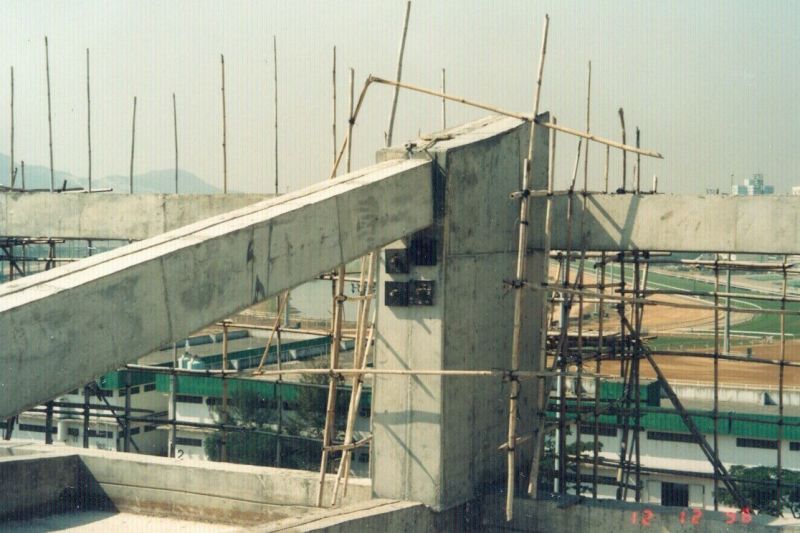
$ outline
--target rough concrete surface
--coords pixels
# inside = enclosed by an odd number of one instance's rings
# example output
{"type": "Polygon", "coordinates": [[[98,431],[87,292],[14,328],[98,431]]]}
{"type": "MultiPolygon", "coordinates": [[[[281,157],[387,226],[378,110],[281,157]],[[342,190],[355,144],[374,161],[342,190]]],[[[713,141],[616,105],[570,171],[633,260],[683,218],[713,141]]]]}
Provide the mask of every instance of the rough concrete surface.
{"type": "Polygon", "coordinates": [[[0,357],[0,417],[6,417],[67,391],[125,363],[130,362],[171,341],[184,337],[208,324],[301,283],[384,244],[432,224],[432,191],[430,162],[415,160],[386,162],[302,190],[218,216],[65,266],[0,285],[0,329],[4,334],[4,345],[0,357]],[[52,361],[58,361],[59,372],[52,372],[52,361]]]}

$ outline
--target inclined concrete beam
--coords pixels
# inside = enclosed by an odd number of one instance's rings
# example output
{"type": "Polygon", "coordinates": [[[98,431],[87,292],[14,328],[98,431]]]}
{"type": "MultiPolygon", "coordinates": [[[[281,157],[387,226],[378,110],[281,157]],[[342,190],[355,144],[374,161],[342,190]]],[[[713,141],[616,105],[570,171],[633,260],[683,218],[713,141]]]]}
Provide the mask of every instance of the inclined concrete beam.
{"type": "MultiPolygon", "coordinates": [[[[631,195],[577,194],[573,197],[572,210],[573,217],[571,243],[567,238],[568,197],[562,196],[553,198],[553,219],[551,248],[581,250],[584,242],[587,250],[604,251],[637,250],[695,252],[728,252],[737,253],[800,254],[800,196],[750,196],[631,195]],[[584,202],[586,206],[586,218],[581,222],[584,202]]],[[[533,230],[530,245],[531,249],[543,249],[544,233],[533,230]]],[[[546,198],[534,198],[532,210],[542,212],[546,209],[546,198]]]]}
{"type": "Polygon", "coordinates": [[[431,162],[419,160],[396,160],[376,165],[275,199],[268,200],[46,272],[0,285],[0,330],[3,336],[3,348],[0,352],[0,419],[81,385],[103,373],[145,355],[160,346],[190,334],[208,324],[301,283],[380,246],[429,226],[433,221],[431,162]]]}
{"type": "Polygon", "coordinates": [[[42,236],[64,238],[102,240],[106,239],[141,240],[167,232],[207,218],[229,212],[264,200],[273,196],[254,194],[202,195],[150,194],[56,194],[47,192],[19,193],[0,193],[0,236],[42,236]]]}

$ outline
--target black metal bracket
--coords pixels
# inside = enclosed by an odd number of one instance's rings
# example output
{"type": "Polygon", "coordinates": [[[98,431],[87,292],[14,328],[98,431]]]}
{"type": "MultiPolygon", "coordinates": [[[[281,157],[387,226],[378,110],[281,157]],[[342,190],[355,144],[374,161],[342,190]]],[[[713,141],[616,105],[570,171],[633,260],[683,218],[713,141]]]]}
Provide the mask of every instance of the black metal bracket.
{"type": "Polygon", "coordinates": [[[403,282],[385,281],[384,294],[385,305],[391,307],[422,306],[433,306],[435,281],[419,280],[412,280],[408,282],[403,282]]]}

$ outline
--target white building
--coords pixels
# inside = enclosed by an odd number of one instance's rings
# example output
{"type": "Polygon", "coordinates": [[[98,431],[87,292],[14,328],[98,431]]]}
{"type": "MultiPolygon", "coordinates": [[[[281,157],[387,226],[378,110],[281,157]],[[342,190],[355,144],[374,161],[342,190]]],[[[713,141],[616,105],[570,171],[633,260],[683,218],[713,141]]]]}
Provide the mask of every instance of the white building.
{"type": "Polygon", "coordinates": [[[757,173],[759,174],[754,174],[752,178],[745,179],[743,185],[732,185],[731,195],[747,196],[768,195],[774,194],[774,186],[770,185],[765,185],[763,174],[757,173]]]}

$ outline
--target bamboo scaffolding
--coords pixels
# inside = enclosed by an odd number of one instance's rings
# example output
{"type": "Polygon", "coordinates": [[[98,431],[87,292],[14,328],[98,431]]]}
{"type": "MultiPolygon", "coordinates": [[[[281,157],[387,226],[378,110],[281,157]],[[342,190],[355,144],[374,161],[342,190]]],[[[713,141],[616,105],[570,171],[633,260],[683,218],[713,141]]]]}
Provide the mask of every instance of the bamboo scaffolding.
{"type": "MultiPolygon", "coordinates": [[[[520,201],[520,211],[516,268],[514,284],[515,290],[511,362],[510,368],[513,373],[519,370],[522,341],[522,317],[524,301],[524,293],[521,289],[523,285],[527,269],[527,255],[529,203],[528,198],[523,196],[520,201]]],[[[520,386],[518,380],[511,380],[509,398],[506,502],[506,521],[513,520],[513,503],[516,487],[516,457],[515,446],[516,442],[517,408],[520,386]]],[[[533,107],[533,117],[538,117],[543,72],[549,24],[549,16],[545,15],[544,25],[533,107]]],[[[531,166],[535,155],[535,124],[531,124],[527,154],[524,162],[522,190],[528,190],[532,188],[531,166]]]]}
{"type": "MultiPolygon", "coordinates": [[[[398,55],[398,59],[395,78],[397,83],[401,81],[403,61],[406,40],[410,14],[411,6],[411,1],[407,0],[402,35],[398,55]]],[[[386,147],[391,146],[397,106],[399,95],[399,87],[396,86],[393,93],[392,102],[386,136],[386,147]]]]}
{"type": "Polygon", "coordinates": [[[135,138],[136,113],[137,101],[137,97],[134,95],[133,102],[132,125],[131,150],[130,164],[129,183],[129,191],[132,195],[134,191],[134,184],[133,180],[134,172],[134,160],[135,138]]]}
{"type": "MultiPolygon", "coordinates": [[[[327,401],[327,405],[323,435],[323,446],[316,502],[316,507],[321,507],[324,489],[324,482],[327,471],[329,452],[326,448],[331,445],[334,424],[336,393],[336,381],[334,373],[338,371],[338,364],[341,341],[341,329],[344,311],[343,300],[338,297],[334,310],[332,338],[329,367],[329,379],[327,401]]],[[[336,296],[342,296],[344,291],[344,281],[345,269],[343,265],[338,268],[339,278],[336,285],[336,296]]]]}
{"type": "Polygon", "coordinates": [[[50,73],[49,62],[49,54],[48,37],[45,36],[46,73],[47,89],[48,117],[49,146],[50,166],[50,192],[54,192],[55,188],[54,173],[53,150],[52,121],[51,98],[50,73]]]}
{"type": "MultiPolygon", "coordinates": [[[[678,302],[670,302],[662,301],[611,295],[603,296],[610,301],[614,301],[629,304],[638,304],[654,306],[663,306],[688,309],[700,309],[713,311],[714,304],[698,304],[678,302]]],[[[719,310],[728,310],[733,313],[756,314],[787,315],[800,316],[800,310],[762,309],[757,309],[728,306],[720,306],[719,310]]],[[[524,286],[532,290],[538,291],[542,290],[549,291],[556,291],[571,294],[578,294],[583,292],[584,296],[599,298],[600,294],[593,291],[585,291],[547,284],[537,285],[525,282],[524,286]]]]}
{"type": "Polygon", "coordinates": [[[369,76],[365,86],[375,83],[394,86],[440,98],[442,98],[502,115],[529,122],[533,122],[540,126],[550,129],[554,129],[574,136],[579,137],[611,147],[653,158],[663,159],[663,155],[652,150],[641,149],[591,134],[551,122],[544,122],[527,114],[509,111],[496,106],[482,103],[457,96],[447,94],[402,82],[397,82],[374,76],[369,76]]]}
{"type": "MultiPolygon", "coordinates": [[[[713,452],[715,461],[719,461],[719,431],[718,424],[719,402],[719,353],[720,355],[719,336],[719,269],[714,267],[714,347],[713,370],[713,452]]],[[[719,486],[719,473],[717,469],[714,469],[713,484],[713,503],[715,512],[719,510],[719,500],[718,496],[719,486]]]]}
{"type": "MultiPolygon", "coordinates": [[[[353,365],[354,369],[366,369],[369,351],[374,333],[375,316],[374,312],[367,338],[367,318],[370,311],[371,299],[361,299],[357,315],[357,332],[353,365]]],[[[344,442],[345,446],[352,444],[355,421],[360,403],[361,392],[363,388],[363,373],[352,376],[350,399],[346,422],[344,442]]],[[[379,251],[374,251],[362,260],[362,275],[358,293],[365,296],[368,291],[374,290],[374,279],[377,270],[378,256],[379,251]]],[[[340,482],[343,476],[347,481],[352,455],[351,450],[346,450],[340,461],[331,498],[331,506],[336,504],[340,482]]]]}

